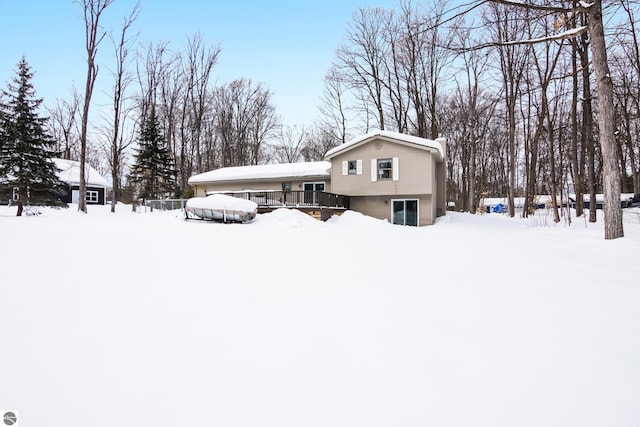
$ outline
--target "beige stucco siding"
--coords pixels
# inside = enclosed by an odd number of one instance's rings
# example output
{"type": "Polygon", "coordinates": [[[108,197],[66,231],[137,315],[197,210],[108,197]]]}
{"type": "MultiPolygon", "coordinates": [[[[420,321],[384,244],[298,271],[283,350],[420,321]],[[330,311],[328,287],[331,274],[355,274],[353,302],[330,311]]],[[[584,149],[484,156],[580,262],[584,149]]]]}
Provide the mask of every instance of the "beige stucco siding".
{"type": "Polygon", "coordinates": [[[434,160],[430,151],[416,148],[384,140],[377,140],[382,144],[376,145],[377,141],[373,140],[338,155],[332,158],[331,180],[334,193],[352,196],[399,195],[416,194],[432,194],[434,190],[433,186],[435,174],[434,160]],[[371,160],[378,159],[393,159],[398,158],[397,164],[396,179],[388,179],[372,181],[372,168],[376,169],[371,160]],[[361,161],[362,169],[360,174],[343,175],[343,166],[344,161],[361,161]]]}
{"type": "Polygon", "coordinates": [[[405,195],[401,197],[395,196],[352,196],[350,199],[350,209],[366,215],[381,219],[385,219],[390,222],[392,218],[392,205],[391,200],[398,199],[418,199],[419,203],[418,207],[419,213],[419,226],[432,225],[436,217],[432,207],[435,203],[431,203],[432,195],[405,195]]]}
{"type": "Polygon", "coordinates": [[[312,182],[324,182],[325,186],[325,192],[331,192],[331,181],[325,177],[306,177],[303,179],[279,179],[275,181],[271,180],[232,181],[225,181],[210,183],[202,183],[194,185],[194,196],[199,197],[205,196],[207,192],[222,191],[234,192],[236,191],[255,190],[260,191],[267,190],[282,191],[282,182],[291,182],[291,191],[303,191],[303,183],[312,182]]]}

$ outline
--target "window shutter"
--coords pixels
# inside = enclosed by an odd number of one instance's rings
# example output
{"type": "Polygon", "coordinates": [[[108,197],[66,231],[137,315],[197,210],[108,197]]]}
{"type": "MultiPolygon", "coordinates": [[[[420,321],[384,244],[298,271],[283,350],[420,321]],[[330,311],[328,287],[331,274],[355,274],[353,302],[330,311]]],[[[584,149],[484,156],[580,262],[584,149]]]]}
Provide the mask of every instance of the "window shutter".
{"type": "Polygon", "coordinates": [[[371,159],[371,181],[373,182],[377,181],[377,159],[371,159]]]}
{"type": "Polygon", "coordinates": [[[363,173],[363,167],[362,160],[357,160],[356,165],[356,172],[359,176],[360,175],[363,173]]]}
{"type": "Polygon", "coordinates": [[[392,159],[393,163],[392,168],[393,166],[392,174],[394,182],[399,180],[399,158],[397,157],[395,157],[392,159]]]}
{"type": "Polygon", "coordinates": [[[342,164],[342,175],[347,175],[348,173],[348,161],[343,161],[342,164]]]}

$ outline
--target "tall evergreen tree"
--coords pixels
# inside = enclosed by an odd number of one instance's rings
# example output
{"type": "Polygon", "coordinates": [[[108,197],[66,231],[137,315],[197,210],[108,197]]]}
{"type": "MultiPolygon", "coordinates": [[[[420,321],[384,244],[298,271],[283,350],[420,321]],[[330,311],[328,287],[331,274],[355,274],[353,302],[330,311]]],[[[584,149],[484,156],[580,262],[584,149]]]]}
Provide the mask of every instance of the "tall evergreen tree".
{"type": "Polygon", "coordinates": [[[65,194],[65,185],[58,177],[58,170],[52,159],[55,155],[53,140],[46,130],[47,119],[39,116],[37,111],[43,100],[35,98],[35,90],[31,82],[33,74],[24,56],[17,65],[17,75],[8,86],[8,91],[2,91],[3,98],[0,102],[0,179],[18,205],[17,216],[21,216],[25,205],[67,206],[58,198],[65,194]]]}
{"type": "Polygon", "coordinates": [[[147,199],[157,199],[166,197],[167,193],[172,193],[176,187],[176,174],[174,162],[170,155],[169,149],[154,108],[153,107],[141,129],[139,141],[139,147],[135,156],[136,161],[131,170],[130,177],[131,182],[139,185],[140,197],[147,199]]]}

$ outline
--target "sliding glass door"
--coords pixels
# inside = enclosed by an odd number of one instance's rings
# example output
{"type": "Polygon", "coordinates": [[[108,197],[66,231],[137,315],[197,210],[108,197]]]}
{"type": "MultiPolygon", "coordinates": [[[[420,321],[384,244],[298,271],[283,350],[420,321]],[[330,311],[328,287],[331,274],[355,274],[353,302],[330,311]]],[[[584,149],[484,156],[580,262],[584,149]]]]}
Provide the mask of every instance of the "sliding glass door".
{"type": "Polygon", "coordinates": [[[392,223],[401,225],[418,226],[419,211],[418,207],[419,203],[417,199],[408,199],[398,200],[392,200],[392,223]]]}

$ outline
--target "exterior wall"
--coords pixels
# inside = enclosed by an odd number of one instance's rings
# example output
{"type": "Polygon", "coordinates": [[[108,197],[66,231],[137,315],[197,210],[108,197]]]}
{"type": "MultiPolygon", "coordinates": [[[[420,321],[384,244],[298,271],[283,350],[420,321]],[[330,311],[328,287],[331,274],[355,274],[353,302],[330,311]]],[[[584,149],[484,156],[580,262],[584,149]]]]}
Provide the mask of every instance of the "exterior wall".
{"type": "Polygon", "coordinates": [[[436,183],[435,186],[436,188],[432,189],[437,193],[433,195],[432,202],[429,207],[430,213],[431,218],[435,219],[438,215],[437,216],[438,206],[438,200],[440,196],[438,192],[438,188],[439,184],[437,180],[438,165],[436,164],[431,171],[431,176],[432,182],[436,183]]]}
{"type": "Polygon", "coordinates": [[[414,148],[383,139],[378,138],[340,154],[332,158],[331,180],[334,193],[352,196],[402,195],[419,194],[432,194],[435,190],[434,185],[435,179],[435,160],[430,151],[414,148]],[[383,159],[386,158],[398,158],[397,180],[391,179],[372,181],[372,159],[383,159]],[[343,175],[343,161],[357,161],[362,160],[362,174],[343,175]]]}
{"type": "Polygon", "coordinates": [[[87,187],[88,192],[89,191],[97,191],[98,193],[98,201],[97,203],[91,202],[87,202],[87,204],[96,204],[103,205],[106,203],[105,192],[105,188],[99,187],[87,187]]]}
{"type": "Polygon", "coordinates": [[[391,211],[392,207],[391,199],[419,199],[419,226],[432,225],[436,219],[433,207],[436,203],[432,203],[432,195],[415,195],[391,196],[352,196],[350,199],[350,209],[375,218],[386,220],[391,223],[392,213],[391,211]]]}
{"type": "Polygon", "coordinates": [[[290,179],[283,178],[274,181],[268,180],[242,181],[227,181],[193,185],[195,197],[205,197],[207,192],[220,191],[234,191],[255,190],[260,191],[269,190],[282,191],[282,182],[291,182],[291,191],[299,191],[303,190],[303,184],[309,182],[324,182],[325,186],[325,192],[331,192],[331,182],[329,177],[325,176],[323,177],[310,177],[290,179]]]}
{"type": "Polygon", "coordinates": [[[437,215],[440,216],[445,215],[447,210],[447,197],[446,184],[447,180],[446,171],[446,162],[448,150],[446,138],[439,138],[435,140],[442,145],[444,161],[436,165],[437,198],[436,207],[437,215]]]}
{"type": "Polygon", "coordinates": [[[441,216],[446,214],[447,207],[446,186],[446,166],[444,162],[443,162],[436,165],[436,173],[435,177],[437,184],[437,199],[434,204],[436,211],[436,216],[441,216]]]}
{"type": "MultiPolygon", "coordinates": [[[[96,191],[98,194],[98,203],[87,201],[87,204],[94,204],[104,205],[106,202],[106,198],[105,196],[106,192],[104,187],[95,187],[87,186],[86,189],[88,191],[96,191]]],[[[78,192],[80,187],[76,185],[72,185],[67,187],[67,192],[65,196],[61,197],[61,200],[66,203],[73,203],[73,191],[78,192]]]]}

